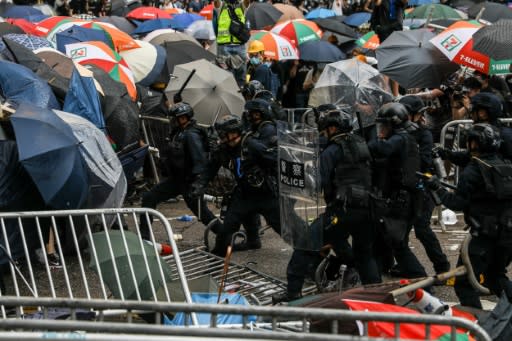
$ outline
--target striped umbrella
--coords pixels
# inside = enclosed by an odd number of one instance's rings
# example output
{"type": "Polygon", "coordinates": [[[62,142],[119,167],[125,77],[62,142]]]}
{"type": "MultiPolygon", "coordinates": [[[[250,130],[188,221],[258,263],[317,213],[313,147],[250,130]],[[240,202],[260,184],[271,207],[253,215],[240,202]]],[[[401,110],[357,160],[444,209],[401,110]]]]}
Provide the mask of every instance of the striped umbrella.
{"type": "Polygon", "coordinates": [[[35,29],[38,33],[37,35],[43,36],[47,36],[50,32],[51,30],[57,26],[62,23],[71,22],[83,22],[83,20],[66,16],[54,16],[43,20],[36,24],[36,28],[35,29]]]}
{"type": "Polygon", "coordinates": [[[103,31],[106,35],[107,39],[111,41],[117,52],[141,47],[131,36],[124,32],[120,30],[112,24],[101,22],[86,22],[80,24],[82,27],[87,28],[99,30],[103,31]]]}
{"type": "Polygon", "coordinates": [[[263,30],[258,30],[256,31],[252,31],[250,40],[259,40],[264,44],[265,48],[265,56],[271,59],[276,60],[294,60],[299,59],[299,54],[297,49],[291,41],[287,38],[278,34],[263,30]]]}
{"type": "Polygon", "coordinates": [[[303,19],[295,19],[278,24],[272,28],[271,32],[287,37],[293,44],[297,46],[307,41],[320,40],[322,36],[322,31],[317,24],[311,21],[303,19]]]}
{"type": "Polygon", "coordinates": [[[94,65],[109,73],[110,77],[118,82],[122,83],[126,86],[128,93],[133,100],[135,100],[137,95],[132,72],[123,58],[104,43],[102,42],[83,42],[79,43],[71,44],[66,45],[66,54],[75,61],[82,65],[94,65]]]}
{"type": "Polygon", "coordinates": [[[446,56],[455,63],[469,67],[486,74],[505,74],[509,73],[509,69],[512,59],[502,60],[495,60],[479,52],[473,50],[473,41],[472,37],[475,32],[479,30],[482,25],[475,21],[459,21],[452,25],[430,40],[431,43],[435,46],[446,56]]]}
{"type": "Polygon", "coordinates": [[[361,47],[374,50],[380,45],[380,41],[378,36],[374,31],[370,31],[358,39],[356,40],[356,44],[361,47]]]}

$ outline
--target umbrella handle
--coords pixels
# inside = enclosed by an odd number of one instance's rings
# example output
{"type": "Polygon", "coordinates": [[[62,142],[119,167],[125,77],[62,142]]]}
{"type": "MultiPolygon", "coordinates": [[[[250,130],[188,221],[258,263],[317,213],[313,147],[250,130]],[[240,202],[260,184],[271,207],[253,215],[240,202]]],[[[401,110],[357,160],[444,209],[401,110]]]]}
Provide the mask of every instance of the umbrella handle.
{"type": "Polygon", "coordinates": [[[227,248],[226,256],[225,256],[223,272],[221,279],[221,282],[218,291],[217,304],[221,303],[220,302],[222,292],[224,287],[228,272],[230,260],[232,253],[232,247],[230,244],[227,248]]]}
{"type": "Polygon", "coordinates": [[[181,97],[181,95],[184,90],[188,84],[194,74],[195,74],[196,70],[197,69],[193,69],[190,74],[189,74],[187,78],[178,91],[174,96],[178,96],[177,95],[181,97]]]}

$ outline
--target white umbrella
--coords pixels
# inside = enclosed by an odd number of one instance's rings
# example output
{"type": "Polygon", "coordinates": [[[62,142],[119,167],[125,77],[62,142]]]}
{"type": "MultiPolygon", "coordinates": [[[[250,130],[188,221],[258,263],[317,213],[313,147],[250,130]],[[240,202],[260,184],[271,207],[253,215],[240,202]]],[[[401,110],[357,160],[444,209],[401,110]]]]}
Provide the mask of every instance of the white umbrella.
{"type": "Polygon", "coordinates": [[[155,45],[160,45],[167,41],[177,41],[188,40],[193,42],[200,46],[196,39],[189,35],[172,29],[159,29],[154,31],[153,31],[144,37],[143,40],[151,43],[155,45]]]}
{"type": "Polygon", "coordinates": [[[171,80],[166,89],[166,94],[168,98],[172,98],[177,93],[184,83],[191,72],[195,69],[195,73],[181,95],[184,102],[188,102],[193,108],[195,113],[195,117],[200,124],[210,125],[214,124],[217,119],[227,114],[231,114],[241,116],[244,106],[244,99],[240,93],[238,86],[231,72],[226,71],[219,67],[203,59],[175,66],[173,74],[176,78],[171,80]]]}
{"type": "Polygon", "coordinates": [[[156,80],[163,68],[166,62],[166,51],[160,46],[149,43],[150,42],[136,40],[140,47],[134,49],[126,50],[119,52],[120,56],[124,59],[133,73],[135,83],[139,83],[142,85],[149,86],[156,80]]]}
{"type": "Polygon", "coordinates": [[[208,20],[199,20],[192,23],[184,32],[188,34],[196,39],[209,40],[215,40],[216,38],[215,33],[213,27],[212,21],[208,20]]]}

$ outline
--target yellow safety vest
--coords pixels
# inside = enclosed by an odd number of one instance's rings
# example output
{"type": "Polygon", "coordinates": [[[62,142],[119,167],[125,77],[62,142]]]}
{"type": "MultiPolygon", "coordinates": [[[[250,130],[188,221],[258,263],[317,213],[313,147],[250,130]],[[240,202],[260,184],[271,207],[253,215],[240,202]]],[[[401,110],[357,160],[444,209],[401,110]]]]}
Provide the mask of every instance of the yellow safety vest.
{"type": "MultiPolygon", "coordinates": [[[[217,38],[217,44],[221,45],[224,44],[231,44],[229,43],[237,44],[242,43],[236,38],[230,34],[229,29],[231,22],[231,18],[228,10],[226,6],[222,6],[219,16],[217,20],[218,25],[217,38]]],[[[235,13],[242,23],[245,23],[245,17],[243,12],[240,7],[235,7],[235,13]]]]}

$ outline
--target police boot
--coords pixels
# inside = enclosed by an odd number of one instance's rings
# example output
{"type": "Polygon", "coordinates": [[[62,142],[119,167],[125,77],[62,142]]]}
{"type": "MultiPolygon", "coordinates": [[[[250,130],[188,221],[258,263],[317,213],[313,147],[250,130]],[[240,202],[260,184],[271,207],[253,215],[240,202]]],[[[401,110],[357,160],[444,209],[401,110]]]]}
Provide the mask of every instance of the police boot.
{"type": "Polygon", "coordinates": [[[247,231],[246,236],[242,241],[237,243],[233,243],[233,251],[244,251],[252,249],[260,249],[262,246],[261,241],[258,230],[254,230],[256,231],[247,231]]]}
{"type": "Polygon", "coordinates": [[[217,234],[214,248],[209,252],[219,257],[225,257],[227,252],[227,249],[230,244],[229,239],[224,236],[220,235],[218,235],[217,234]]]}
{"type": "Polygon", "coordinates": [[[302,298],[302,294],[300,293],[290,293],[286,291],[276,294],[272,295],[272,304],[275,305],[284,302],[288,302],[296,300],[302,298]]]}

